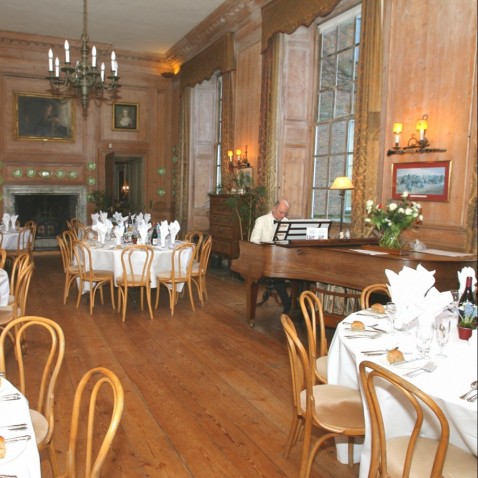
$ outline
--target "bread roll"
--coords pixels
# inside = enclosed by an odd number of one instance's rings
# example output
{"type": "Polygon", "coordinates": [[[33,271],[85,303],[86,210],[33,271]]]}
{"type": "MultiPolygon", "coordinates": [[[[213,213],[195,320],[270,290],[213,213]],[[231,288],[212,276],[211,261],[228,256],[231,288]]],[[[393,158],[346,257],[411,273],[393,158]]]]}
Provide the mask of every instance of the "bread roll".
{"type": "Polygon", "coordinates": [[[400,362],[405,360],[404,357],[403,353],[397,348],[387,351],[387,360],[389,363],[393,363],[400,362]]]}
{"type": "Polygon", "coordinates": [[[356,320],[352,322],[351,326],[351,330],[356,331],[363,331],[365,330],[365,326],[363,322],[356,320]]]}
{"type": "Polygon", "coordinates": [[[3,436],[0,436],[0,459],[1,459],[5,458],[6,452],[5,440],[3,436]]]}
{"type": "Polygon", "coordinates": [[[384,314],[385,312],[385,308],[382,304],[378,303],[376,303],[371,306],[371,310],[378,313],[384,314]]]}

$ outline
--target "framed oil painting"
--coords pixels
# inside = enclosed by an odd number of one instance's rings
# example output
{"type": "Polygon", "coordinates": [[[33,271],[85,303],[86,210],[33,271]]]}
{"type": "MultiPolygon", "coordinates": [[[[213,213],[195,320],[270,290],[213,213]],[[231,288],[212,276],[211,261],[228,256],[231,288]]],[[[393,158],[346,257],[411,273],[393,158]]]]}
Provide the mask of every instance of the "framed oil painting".
{"type": "Polygon", "coordinates": [[[115,103],[113,106],[113,130],[136,131],[138,130],[138,104],[128,103],[115,103]]]}
{"type": "Polygon", "coordinates": [[[15,138],[23,140],[53,141],[64,142],[71,142],[75,141],[75,104],[70,97],[63,97],[46,95],[23,93],[15,93],[14,101],[15,101],[14,109],[15,115],[15,138]]]}
{"type": "Polygon", "coordinates": [[[409,194],[410,199],[424,201],[448,201],[449,195],[449,185],[450,179],[451,161],[434,161],[428,162],[394,163],[392,177],[392,198],[398,199],[406,190],[409,194]]]}

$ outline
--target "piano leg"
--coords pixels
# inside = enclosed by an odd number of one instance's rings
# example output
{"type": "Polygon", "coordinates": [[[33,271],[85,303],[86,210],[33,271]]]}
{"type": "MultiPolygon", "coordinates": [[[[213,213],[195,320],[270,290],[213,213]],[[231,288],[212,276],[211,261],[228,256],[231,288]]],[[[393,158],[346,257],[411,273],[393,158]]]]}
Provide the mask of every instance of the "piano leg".
{"type": "Polygon", "coordinates": [[[246,293],[246,311],[249,325],[252,327],[255,325],[255,318],[257,299],[259,286],[258,281],[248,280],[245,281],[246,293]]]}

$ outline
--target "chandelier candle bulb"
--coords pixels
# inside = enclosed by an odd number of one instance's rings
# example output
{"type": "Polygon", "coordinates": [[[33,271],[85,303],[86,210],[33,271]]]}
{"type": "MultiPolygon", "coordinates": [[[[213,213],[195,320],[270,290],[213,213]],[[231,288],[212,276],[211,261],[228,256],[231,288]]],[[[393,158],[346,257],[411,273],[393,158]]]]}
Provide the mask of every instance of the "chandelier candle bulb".
{"type": "Polygon", "coordinates": [[[65,63],[68,64],[70,63],[70,57],[69,44],[68,40],[65,40],[64,46],[65,50],[65,63]]]}
{"type": "Polygon", "coordinates": [[[111,71],[114,72],[115,70],[115,65],[116,61],[115,63],[116,58],[115,53],[116,52],[112,51],[111,56],[111,71]]]}
{"type": "Polygon", "coordinates": [[[103,61],[101,64],[101,81],[104,81],[105,77],[105,65],[103,61]]]}
{"type": "Polygon", "coordinates": [[[59,77],[59,59],[60,58],[56,57],[55,62],[55,77],[59,77]]]}
{"type": "Polygon", "coordinates": [[[48,71],[52,73],[53,71],[53,53],[52,49],[49,49],[48,56],[49,59],[48,64],[48,71]]]}
{"type": "Polygon", "coordinates": [[[92,49],[92,67],[95,68],[96,68],[96,59],[97,51],[95,46],[93,46],[92,49]]]}

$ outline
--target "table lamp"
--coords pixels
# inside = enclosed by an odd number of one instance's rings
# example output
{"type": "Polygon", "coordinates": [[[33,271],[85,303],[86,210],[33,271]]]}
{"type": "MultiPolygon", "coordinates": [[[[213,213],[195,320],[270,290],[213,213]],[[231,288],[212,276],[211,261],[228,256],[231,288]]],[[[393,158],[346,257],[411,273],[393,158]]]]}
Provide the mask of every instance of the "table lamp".
{"type": "Polygon", "coordinates": [[[332,184],[329,189],[332,190],[338,190],[341,201],[340,225],[340,232],[342,232],[343,224],[344,207],[345,191],[355,189],[351,181],[348,177],[344,176],[342,177],[337,177],[332,184]]]}

